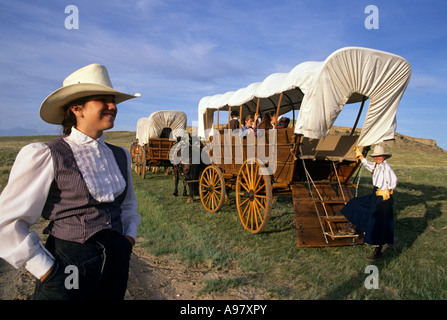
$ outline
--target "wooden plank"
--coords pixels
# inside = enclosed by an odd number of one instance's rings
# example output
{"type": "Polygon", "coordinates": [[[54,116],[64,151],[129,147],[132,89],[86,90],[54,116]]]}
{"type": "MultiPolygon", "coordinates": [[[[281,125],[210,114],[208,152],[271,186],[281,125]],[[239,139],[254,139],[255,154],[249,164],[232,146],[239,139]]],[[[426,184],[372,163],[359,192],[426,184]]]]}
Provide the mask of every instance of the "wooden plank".
{"type": "MultiPolygon", "coordinates": [[[[331,217],[335,217],[332,219],[340,218],[340,211],[343,206],[338,203],[328,204],[326,206],[326,211],[324,209],[322,203],[315,203],[310,195],[306,184],[294,184],[291,185],[294,208],[294,214],[297,232],[297,247],[304,247],[335,246],[362,244],[363,242],[361,237],[355,238],[332,238],[323,234],[322,224],[326,223],[323,219],[319,220],[318,213],[321,218],[325,218],[326,213],[331,217]]],[[[327,194],[331,194],[331,186],[322,186],[323,193],[327,194]]],[[[324,230],[328,231],[327,226],[324,230]]]]}
{"type": "Polygon", "coordinates": [[[327,220],[333,222],[347,222],[347,219],[342,215],[337,215],[339,216],[324,217],[323,220],[327,220]]]}
{"type": "Polygon", "coordinates": [[[356,245],[363,244],[363,237],[351,238],[352,237],[346,238],[337,238],[333,239],[329,236],[327,236],[328,241],[327,244],[324,237],[322,234],[321,229],[312,229],[308,228],[306,229],[302,229],[298,231],[297,247],[310,247],[333,246],[339,246],[356,245]]]}
{"type": "Polygon", "coordinates": [[[298,230],[297,231],[297,235],[298,237],[297,242],[297,246],[300,247],[305,246],[303,247],[325,246],[329,245],[329,240],[327,244],[324,237],[321,228],[302,228],[298,230]]]}
{"type": "Polygon", "coordinates": [[[317,229],[322,233],[321,227],[319,222],[315,214],[311,217],[295,216],[295,221],[297,230],[304,229],[317,229]]]}

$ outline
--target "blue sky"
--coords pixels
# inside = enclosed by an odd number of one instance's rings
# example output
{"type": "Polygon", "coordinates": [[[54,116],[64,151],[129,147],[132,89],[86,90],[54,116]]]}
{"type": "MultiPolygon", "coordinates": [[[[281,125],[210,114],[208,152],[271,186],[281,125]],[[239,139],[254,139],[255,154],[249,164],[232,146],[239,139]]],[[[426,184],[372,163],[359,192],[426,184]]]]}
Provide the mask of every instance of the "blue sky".
{"type": "MultiPolygon", "coordinates": [[[[324,0],[256,1],[237,0],[177,1],[150,0],[130,1],[105,0],[101,1],[50,0],[40,1],[1,0],[0,6],[0,135],[59,134],[61,129],[42,121],[38,115],[39,106],[47,95],[62,86],[63,79],[72,72],[90,63],[106,64],[115,89],[130,93],[139,92],[143,97],[120,104],[115,130],[135,131],[137,120],[159,110],[182,110],[186,112],[189,126],[196,120],[198,104],[202,97],[239,89],[253,82],[261,81],[271,73],[290,71],[295,65],[308,60],[322,61],[335,50],[347,46],[362,46],[395,53],[408,60],[412,68],[412,78],[400,104],[397,115],[397,132],[414,137],[435,139],[440,147],[447,149],[447,123],[444,109],[447,99],[447,1],[324,0]],[[375,5],[379,11],[379,29],[366,30],[364,23],[369,14],[364,12],[367,5],[375,5]],[[79,11],[79,29],[65,29],[65,21],[69,14],[64,12],[67,5],[75,5],[79,11]]],[[[351,117],[345,121],[343,111],[338,125],[352,125],[355,119],[351,117]]]]}

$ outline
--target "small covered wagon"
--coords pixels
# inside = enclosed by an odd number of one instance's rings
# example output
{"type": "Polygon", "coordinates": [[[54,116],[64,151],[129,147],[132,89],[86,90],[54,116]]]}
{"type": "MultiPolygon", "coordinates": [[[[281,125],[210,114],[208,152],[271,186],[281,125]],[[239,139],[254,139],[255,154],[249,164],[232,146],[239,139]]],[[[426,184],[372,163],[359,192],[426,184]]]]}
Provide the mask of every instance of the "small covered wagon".
{"type": "Polygon", "coordinates": [[[203,206],[208,212],[215,212],[221,208],[228,192],[234,189],[239,219],[245,229],[254,234],[264,231],[270,217],[275,196],[292,195],[299,247],[348,245],[362,243],[362,236],[341,234],[340,230],[345,227],[347,221],[340,213],[341,208],[352,198],[351,181],[360,164],[356,160],[353,147],[362,146],[366,156],[369,146],[394,138],[397,107],[410,79],[411,70],[407,61],[397,55],[367,48],[349,47],[335,51],[323,62],[305,62],[298,65],[288,73],[277,73],[239,90],[202,98],[199,104],[199,136],[211,145],[211,163],[202,173],[200,181],[200,195],[203,206]],[[241,138],[235,131],[219,129],[219,112],[237,110],[242,120],[249,114],[275,112],[277,117],[286,114],[292,114],[293,120],[288,128],[266,130],[263,135],[241,138]],[[342,109],[353,103],[360,104],[359,111],[354,113],[352,131],[345,135],[327,135],[342,109]],[[355,135],[355,130],[365,103],[369,98],[369,105],[360,135],[355,135]]]}
{"type": "Polygon", "coordinates": [[[164,167],[165,170],[173,166],[168,155],[172,147],[177,141],[177,137],[181,137],[185,133],[187,122],[187,115],[182,111],[158,111],[153,113],[147,118],[142,118],[137,121],[136,136],[136,140],[132,143],[131,150],[132,159],[135,164],[135,171],[144,179],[148,167],[164,167]]]}

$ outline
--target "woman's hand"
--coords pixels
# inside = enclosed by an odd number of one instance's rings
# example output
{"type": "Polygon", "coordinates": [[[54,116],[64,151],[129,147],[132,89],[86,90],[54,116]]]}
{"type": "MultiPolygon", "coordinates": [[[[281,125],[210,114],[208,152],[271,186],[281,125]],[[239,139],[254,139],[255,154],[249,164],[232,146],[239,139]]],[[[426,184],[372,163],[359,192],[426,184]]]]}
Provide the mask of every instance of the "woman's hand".
{"type": "Polygon", "coordinates": [[[364,157],[358,146],[357,146],[355,147],[354,148],[355,156],[358,160],[362,160],[364,157]]]}

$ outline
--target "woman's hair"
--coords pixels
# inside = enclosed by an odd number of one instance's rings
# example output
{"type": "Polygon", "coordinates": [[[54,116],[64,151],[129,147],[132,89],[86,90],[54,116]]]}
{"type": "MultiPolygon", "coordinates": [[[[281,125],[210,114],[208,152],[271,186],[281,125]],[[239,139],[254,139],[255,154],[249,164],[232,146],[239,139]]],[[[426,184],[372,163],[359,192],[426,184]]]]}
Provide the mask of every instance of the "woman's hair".
{"type": "Polygon", "coordinates": [[[271,125],[270,120],[270,115],[269,113],[265,113],[258,127],[258,129],[270,129],[271,125]]]}
{"type": "Polygon", "coordinates": [[[62,131],[63,135],[68,135],[71,133],[72,127],[76,127],[77,124],[76,117],[73,112],[72,112],[70,107],[73,105],[71,104],[64,106],[64,115],[62,123],[62,131]]]}
{"type": "Polygon", "coordinates": [[[69,135],[71,132],[72,127],[76,127],[77,126],[77,122],[75,114],[71,111],[71,107],[76,105],[80,105],[83,107],[85,103],[89,100],[90,97],[83,97],[78,99],[77,99],[67,104],[63,109],[64,115],[62,123],[62,134],[65,135],[69,135]]]}

